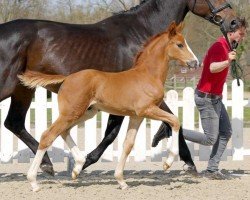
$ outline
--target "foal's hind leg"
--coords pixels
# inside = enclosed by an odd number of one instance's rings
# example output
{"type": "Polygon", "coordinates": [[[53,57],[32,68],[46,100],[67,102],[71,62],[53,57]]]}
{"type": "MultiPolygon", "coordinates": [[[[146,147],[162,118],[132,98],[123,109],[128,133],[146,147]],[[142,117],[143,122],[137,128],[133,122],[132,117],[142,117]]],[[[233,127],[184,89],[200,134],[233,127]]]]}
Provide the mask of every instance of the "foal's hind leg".
{"type": "Polygon", "coordinates": [[[178,134],[180,127],[179,121],[177,117],[172,114],[168,113],[156,106],[152,106],[146,110],[144,114],[145,114],[145,118],[146,117],[157,120],[163,121],[171,125],[172,129],[172,135],[173,137],[171,146],[169,152],[170,150],[169,155],[166,161],[166,163],[164,163],[164,169],[167,170],[172,164],[174,160],[175,156],[177,156],[179,153],[179,136],[178,134]]]}
{"type": "Polygon", "coordinates": [[[61,134],[65,132],[70,128],[71,124],[65,119],[62,117],[60,117],[42,134],[39,146],[33,162],[27,174],[27,177],[29,181],[31,184],[33,191],[37,191],[40,189],[38,185],[36,180],[37,174],[38,169],[41,163],[43,157],[46,151],[52,144],[55,139],[61,134]]]}
{"type": "Polygon", "coordinates": [[[143,118],[134,117],[130,117],[130,119],[127,133],[126,137],[124,141],[123,147],[123,151],[118,164],[115,171],[115,177],[119,184],[121,189],[126,189],[128,186],[124,180],[123,173],[126,160],[132,149],[133,148],[137,132],[143,119],[143,118]]]}

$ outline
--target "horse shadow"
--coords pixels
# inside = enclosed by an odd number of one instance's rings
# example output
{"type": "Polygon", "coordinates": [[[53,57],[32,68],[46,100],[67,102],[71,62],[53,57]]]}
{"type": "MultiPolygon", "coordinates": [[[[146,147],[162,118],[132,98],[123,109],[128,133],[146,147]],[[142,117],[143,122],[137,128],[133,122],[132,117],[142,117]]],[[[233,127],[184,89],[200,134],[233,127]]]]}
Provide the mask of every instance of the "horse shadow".
{"type": "MultiPolygon", "coordinates": [[[[186,184],[198,184],[203,181],[201,175],[195,178],[191,175],[185,173],[181,170],[171,170],[166,172],[162,170],[158,170],[154,171],[150,170],[124,170],[124,176],[126,181],[130,187],[137,187],[141,185],[153,187],[155,186],[170,185],[172,189],[182,187],[181,185],[186,184]],[[175,183],[181,183],[179,184],[173,184],[175,183]]],[[[40,172],[38,174],[38,179],[41,184],[62,184],[63,186],[75,188],[86,187],[94,185],[110,185],[119,186],[114,176],[115,170],[94,170],[92,171],[82,171],[77,180],[71,180],[71,176],[68,171],[56,172],[55,177],[48,176],[44,173],[40,172]]],[[[0,173],[0,182],[11,182],[15,181],[19,182],[23,182],[27,181],[26,174],[24,173],[0,173]]],[[[24,149],[18,153],[13,159],[19,160],[17,162],[29,163],[32,156],[29,154],[32,154],[29,149],[24,149]]],[[[49,154],[53,161],[54,162],[63,160],[65,156],[64,150],[53,147],[49,154]]],[[[244,170],[239,169],[235,170],[223,170],[222,172],[227,174],[234,175],[236,179],[246,175],[250,176],[250,170],[244,170]]],[[[2,162],[1,165],[5,165],[2,162]]]]}
{"type": "MultiPolygon", "coordinates": [[[[199,184],[200,180],[197,178],[195,180],[188,175],[182,174],[182,171],[178,170],[174,170],[167,172],[160,170],[155,171],[147,170],[139,170],[141,171],[133,170],[124,170],[124,177],[130,188],[137,187],[141,185],[148,186],[155,186],[170,185],[174,183],[199,184]]],[[[100,170],[96,170],[89,173],[83,172],[80,175],[77,180],[73,181],[69,183],[63,183],[64,186],[68,187],[72,187],[76,189],[80,187],[86,187],[96,185],[113,185],[118,187],[118,184],[114,176],[115,171],[113,170],[108,171],[100,170]]],[[[181,187],[179,184],[173,187],[181,187]]]]}
{"type": "MultiPolygon", "coordinates": [[[[124,177],[130,188],[135,188],[143,185],[144,186],[154,187],[159,186],[169,186],[169,190],[180,188],[184,185],[197,185],[204,181],[203,177],[199,176],[197,177],[184,173],[180,170],[173,170],[166,172],[159,170],[154,171],[148,170],[143,170],[139,171],[135,170],[124,170],[124,177]]],[[[38,180],[41,185],[50,184],[60,184],[64,187],[70,187],[75,189],[83,187],[95,186],[99,186],[110,185],[119,188],[117,182],[114,177],[114,170],[108,170],[110,171],[102,170],[96,170],[88,172],[83,171],[79,176],[77,180],[72,180],[71,177],[67,171],[57,172],[55,173],[55,177],[48,176],[41,172],[38,173],[38,180]]],[[[0,173],[0,182],[27,182],[26,174],[22,173],[0,173]]],[[[238,179],[242,176],[250,176],[250,170],[242,170],[224,170],[221,172],[232,175],[235,175],[235,179],[238,179]]]]}

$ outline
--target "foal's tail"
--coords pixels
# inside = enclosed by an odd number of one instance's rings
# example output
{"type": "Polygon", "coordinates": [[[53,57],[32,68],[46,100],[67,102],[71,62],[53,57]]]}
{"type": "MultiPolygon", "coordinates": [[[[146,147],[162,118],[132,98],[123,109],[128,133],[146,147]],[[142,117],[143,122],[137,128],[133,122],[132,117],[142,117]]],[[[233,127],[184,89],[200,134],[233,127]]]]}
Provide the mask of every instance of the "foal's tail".
{"type": "Polygon", "coordinates": [[[58,84],[63,82],[66,78],[66,76],[60,75],[52,75],[40,73],[40,72],[26,70],[24,74],[20,75],[18,75],[18,77],[23,85],[24,85],[30,88],[34,88],[37,86],[41,86],[43,87],[52,84],[58,84]]]}

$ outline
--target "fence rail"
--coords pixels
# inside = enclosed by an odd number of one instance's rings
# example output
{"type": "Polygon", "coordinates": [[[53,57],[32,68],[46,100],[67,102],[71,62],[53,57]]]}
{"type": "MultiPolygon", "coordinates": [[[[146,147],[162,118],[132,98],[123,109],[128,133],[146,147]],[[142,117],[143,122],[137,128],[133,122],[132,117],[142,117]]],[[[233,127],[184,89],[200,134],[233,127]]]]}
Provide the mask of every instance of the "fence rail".
{"type": "MultiPolygon", "coordinates": [[[[233,135],[228,147],[223,156],[224,161],[229,156],[234,160],[243,160],[245,156],[250,156],[250,144],[244,146],[243,139],[243,111],[244,107],[250,107],[250,100],[244,100],[243,83],[238,87],[235,81],[232,84],[232,99],[227,99],[227,85],[224,86],[223,101],[227,107],[232,107],[232,113],[231,119],[232,121],[233,135]]],[[[51,117],[54,122],[58,115],[57,99],[57,95],[53,94],[50,102],[47,101],[47,95],[46,90],[42,88],[38,88],[35,94],[35,97],[27,114],[25,125],[27,130],[33,134],[39,142],[41,134],[47,127],[47,119],[51,117]],[[35,118],[33,123],[31,123],[31,118],[35,118]],[[47,111],[51,109],[51,113],[47,111]]],[[[129,158],[135,161],[147,161],[151,162],[158,161],[162,161],[167,155],[167,149],[170,143],[171,137],[166,143],[166,140],[160,143],[156,148],[152,148],[150,144],[154,135],[160,126],[161,122],[153,120],[148,120],[144,119],[136,139],[135,146],[129,158]]],[[[11,163],[15,160],[22,163],[28,163],[34,155],[23,142],[19,140],[8,130],[4,126],[4,120],[8,112],[10,98],[0,103],[1,114],[0,141],[0,159],[1,163],[11,163]]],[[[85,155],[94,149],[100,141],[104,134],[106,128],[108,117],[107,113],[102,112],[97,116],[75,127],[71,130],[71,134],[83,153],[85,155]],[[97,119],[101,122],[97,124],[97,119]]],[[[183,128],[194,130],[195,128],[194,123],[195,117],[194,88],[187,87],[183,90],[182,99],[179,99],[176,91],[172,90],[166,93],[165,101],[174,113],[178,116],[178,109],[182,108],[183,110],[181,118],[183,123],[183,128]]],[[[128,118],[126,117],[119,134],[115,142],[109,146],[102,157],[101,161],[116,161],[121,154],[123,141],[125,137],[128,124],[128,118]]],[[[61,138],[57,138],[53,145],[49,150],[49,154],[53,162],[64,162],[64,158],[68,156],[69,152],[61,138]]],[[[212,148],[187,142],[191,152],[196,160],[208,160],[212,148]]],[[[202,131],[200,123],[199,124],[199,130],[202,131]]]]}

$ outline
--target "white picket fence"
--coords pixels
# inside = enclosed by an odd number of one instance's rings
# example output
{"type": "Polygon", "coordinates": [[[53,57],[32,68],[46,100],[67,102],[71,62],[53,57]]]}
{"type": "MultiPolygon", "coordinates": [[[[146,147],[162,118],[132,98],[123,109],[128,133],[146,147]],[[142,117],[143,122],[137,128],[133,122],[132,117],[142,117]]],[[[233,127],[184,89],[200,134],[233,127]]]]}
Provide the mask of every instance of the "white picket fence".
{"type": "MultiPolygon", "coordinates": [[[[250,107],[249,100],[244,100],[243,83],[238,87],[235,81],[232,84],[232,99],[227,99],[227,85],[224,86],[223,100],[227,108],[232,106],[232,120],[233,136],[224,155],[223,159],[227,159],[228,156],[232,157],[232,160],[243,160],[245,156],[250,155],[250,145],[248,148],[243,146],[243,111],[244,107],[250,107]]],[[[165,139],[155,148],[151,148],[151,142],[154,135],[160,126],[161,122],[145,119],[142,124],[139,130],[134,148],[128,160],[153,162],[154,161],[161,161],[167,156],[167,148],[171,137],[167,143],[165,139]]],[[[52,101],[47,102],[46,90],[42,88],[38,88],[35,94],[35,99],[31,106],[26,118],[26,129],[33,134],[38,141],[42,133],[47,127],[48,110],[51,109],[52,121],[55,121],[58,115],[57,99],[56,94],[52,94],[52,101]],[[31,116],[31,112],[35,113],[35,123],[30,122],[31,116]]],[[[33,154],[22,141],[18,140],[12,133],[5,128],[3,124],[7,114],[10,102],[10,98],[0,103],[1,114],[0,141],[0,159],[1,163],[12,163],[14,159],[18,162],[30,162],[30,158],[34,157],[33,154]]],[[[81,150],[85,155],[93,150],[97,146],[104,134],[106,127],[108,118],[108,114],[102,112],[96,117],[85,122],[86,123],[75,127],[71,130],[71,134],[79,146],[81,150]],[[101,122],[97,123],[97,119],[101,118],[101,122]]],[[[183,119],[183,128],[194,130],[195,113],[194,94],[194,88],[187,87],[183,91],[183,98],[180,100],[176,91],[172,90],[166,93],[165,101],[174,113],[178,115],[178,109],[183,108],[183,116],[178,116],[183,119]]],[[[128,124],[128,118],[126,117],[116,141],[110,145],[103,155],[101,161],[117,161],[122,151],[122,145],[125,137],[128,124]]],[[[52,148],[49,149],[49,154],[53,162],[64,162],[64,158],[68,156],[69,152],[62,139],[58,138],[54,143],[52,148]]],[[[195,160],[208,160],[210,154],[211,148],[195,144],[188,142],[188,145],[195,160]]],[[[202,131],[200,124],[198,129],[202,131]]]]}

